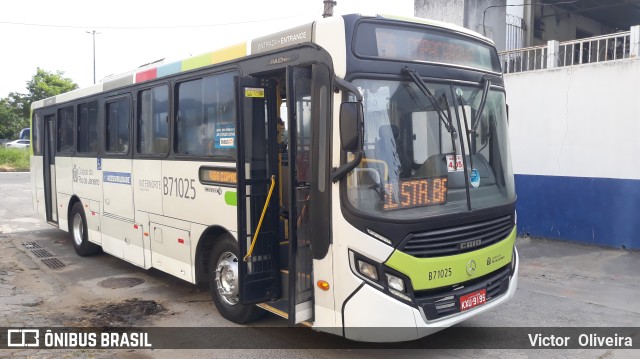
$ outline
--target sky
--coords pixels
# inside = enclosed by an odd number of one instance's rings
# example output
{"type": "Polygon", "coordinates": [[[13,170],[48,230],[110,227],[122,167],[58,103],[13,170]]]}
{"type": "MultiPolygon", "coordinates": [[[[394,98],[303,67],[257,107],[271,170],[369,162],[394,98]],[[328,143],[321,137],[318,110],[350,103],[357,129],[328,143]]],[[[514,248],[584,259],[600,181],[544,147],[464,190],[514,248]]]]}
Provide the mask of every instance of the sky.
{"type": "MultiPolygon", "coordinates": [[[[196,55],[322,18],[323,0],[241,0],[229,1],[211,0],[207,1],[189,0],[170,1],[162,0],[19,0],[21,1],[0,1],[0,99],[12,92],[26,93],[26,84],[39,68],[49,71],[62,71],[82,88],[93,84],[93,56],[91,32],[95,30],[96,82],[107,76],[127,72],[145,64],[164,58],[176,60],[196,55]]],[[[379,13],[413,16],[413,0],[337,0],[334,15],[354,13],[371,15],[379,13]]]]}

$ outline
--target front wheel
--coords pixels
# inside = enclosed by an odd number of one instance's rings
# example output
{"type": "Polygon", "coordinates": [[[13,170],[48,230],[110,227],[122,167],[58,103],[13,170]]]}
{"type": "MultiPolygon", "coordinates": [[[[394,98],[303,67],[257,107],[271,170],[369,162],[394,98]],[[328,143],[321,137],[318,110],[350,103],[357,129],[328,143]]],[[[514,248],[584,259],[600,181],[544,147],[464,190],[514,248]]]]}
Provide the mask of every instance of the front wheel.
{"type": "Polygon", "coordinates": [[[209,264],[209,285],[214,304],[222,316],[228,320],[239,324],[249,322],[257,319],[263,315],[264,311],[254,305],[244,305],[240,302],[239,291],[240,280],[239,275],[238,242],[229,236],[225,236],[218,239],[211,252],[209,264]]]}
{"type": "Polygon", "coordinates": [[[100,252],[101,247],[88,241],[87,223],[82,205],[80,202],[76,202],[72,208],[70,219],[71,223],[70,230],[72,237],[72,243],[77,254],[81,256],[89,256],[100,252]]]}

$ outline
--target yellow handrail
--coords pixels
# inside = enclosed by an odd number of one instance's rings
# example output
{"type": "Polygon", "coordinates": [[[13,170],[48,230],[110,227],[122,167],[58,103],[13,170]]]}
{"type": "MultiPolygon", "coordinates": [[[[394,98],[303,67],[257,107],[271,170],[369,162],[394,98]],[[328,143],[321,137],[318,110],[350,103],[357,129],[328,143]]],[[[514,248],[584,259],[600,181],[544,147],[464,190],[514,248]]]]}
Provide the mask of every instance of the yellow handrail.
{"type": "Polygon", "coordinates": [[[271,183],[269,191],[266,202],[259,220],[258,225],[255,232],[249,249],[247,253],[243,259],[245,262],[248,261],[248,258],[251,257],[255,244],[265,216],[273,191],[275,187],[275,177],[273,174],[271,177],[271,183]]]}

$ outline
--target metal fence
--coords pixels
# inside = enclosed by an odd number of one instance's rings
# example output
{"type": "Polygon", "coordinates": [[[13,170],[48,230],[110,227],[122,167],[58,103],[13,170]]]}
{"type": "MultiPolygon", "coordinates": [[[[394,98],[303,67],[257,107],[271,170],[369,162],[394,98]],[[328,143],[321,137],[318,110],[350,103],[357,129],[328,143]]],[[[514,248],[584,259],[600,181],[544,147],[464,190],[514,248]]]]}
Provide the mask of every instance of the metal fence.
{"type": "Polygon", "coordinates": [[[521,18],[507,13],[506,18],[506,50],[512,50],[522,48],[523,44],[524,24],[524,20],[521,18]]]}
{"type": "Polygon", "coordinates": [[[542,46],[532,47],[501,52],[499,53],[502,66],[503,72],[508,73],[528,71],[547,68],[548,47],[544,45],[542,46]]]}
{"type": "Polygon", "coordinates": [[[613,60],[626,58],[630,58],[630,31],[613,34],[571,41],[563,42],[559,44],[558,60],[559,60],[558,66],[566,66],[613,60]]]}
{"type": "Polygon", "coordinates": [[[545,45],[505,51],[499,53],[502,68],[504,73],[512,73],[544,69],[554,67],[561,67],[624,59],[638,56],[638,39],[638,35],[634,36],[631,33],[640,32],[637,25],[629,31],[563,42],[550,41],[545,45]]]}

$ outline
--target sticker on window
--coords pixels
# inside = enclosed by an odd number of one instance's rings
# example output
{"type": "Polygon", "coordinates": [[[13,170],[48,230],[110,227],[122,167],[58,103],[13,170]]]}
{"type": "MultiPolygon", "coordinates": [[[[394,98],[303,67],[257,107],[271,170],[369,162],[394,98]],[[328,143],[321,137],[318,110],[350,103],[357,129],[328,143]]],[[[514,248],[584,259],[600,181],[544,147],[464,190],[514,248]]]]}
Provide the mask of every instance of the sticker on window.
{"type": "Polygon", "coordinates": [[[463,160],[462,155],[456,155],[456,160],[454,163],[454,156],[452,155],[448,155],[446,156],[447,164],[447,168],[448,172],[453,172],[462,171],[464,170],[463,165],[463,160]]]}
{"type": "Polygon", "coordinates": [[[472,169],[470,176],[470,181],[471,185],[475,188],[478,188],[480,184],[480,177],[479,173],[477,169],[472,169]]]}
{"type": "Polygon", "coordinates": [[[264,98],[264,88],[245,88],[245,97],[254,98],[264,98]]]}
{"type": "Polygon", "coordinates": [[[235,124],[224,124],[222,125],[218,125],[215,130],[214,141],[215,139],[215,148],[236,148],[235,141],[235,124]]]}

